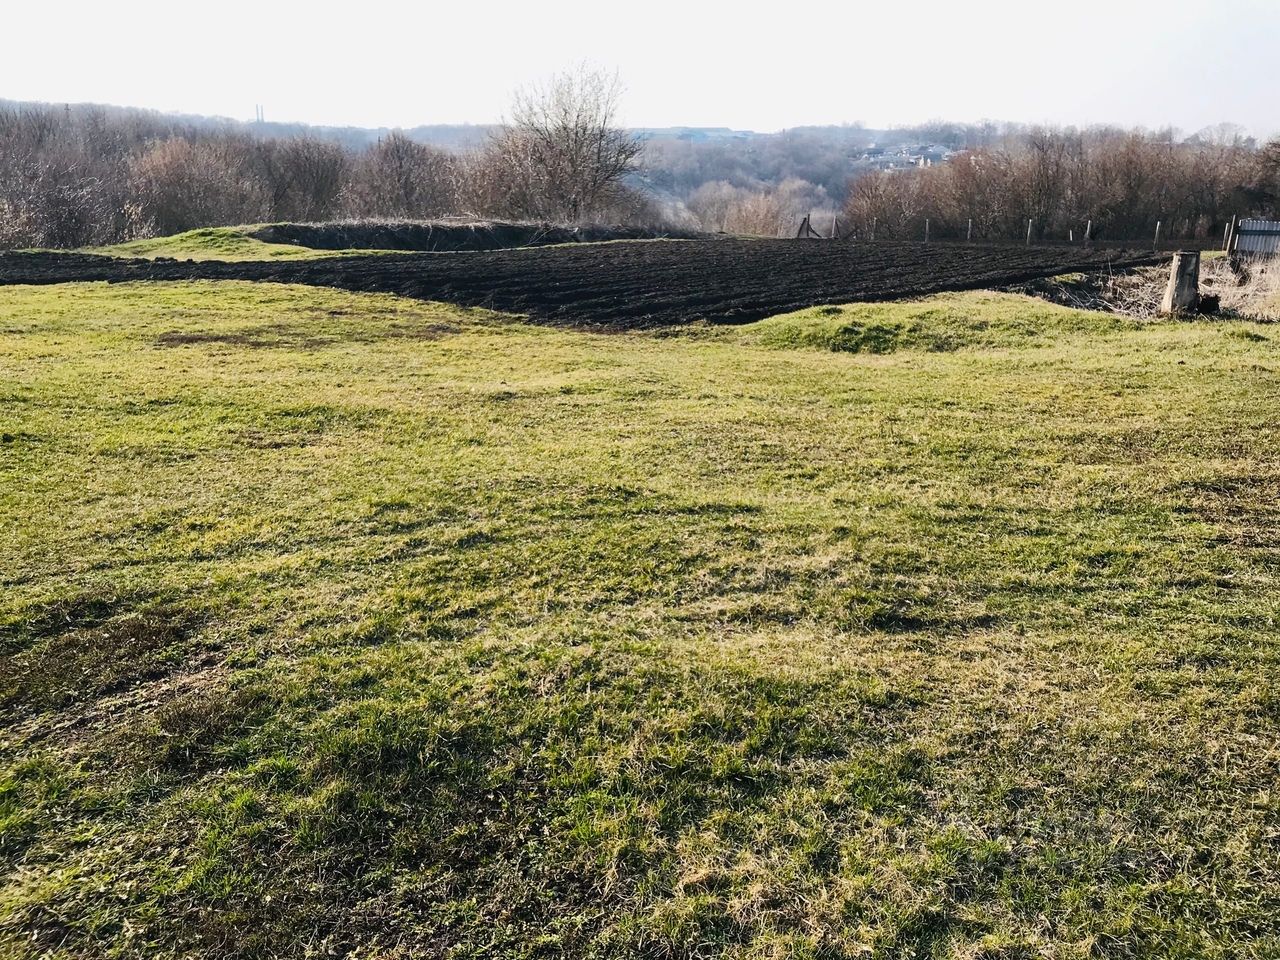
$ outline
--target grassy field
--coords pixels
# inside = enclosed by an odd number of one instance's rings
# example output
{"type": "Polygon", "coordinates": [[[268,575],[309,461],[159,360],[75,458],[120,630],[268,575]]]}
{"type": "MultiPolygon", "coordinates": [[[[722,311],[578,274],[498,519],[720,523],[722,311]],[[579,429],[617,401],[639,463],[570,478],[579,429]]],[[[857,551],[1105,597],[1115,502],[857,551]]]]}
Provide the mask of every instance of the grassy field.
{"type": "Polygon", "coordinates": [[[1217,321],[1141,323],[1008,295],[964,294],[905,304],[818,309],[741,328],[611,336],[532,327],[504,317],[387,297],[272,285],[201,284],[0,288],[0,955],[16,957],[1054,957],[1273,957],[1280,953],[1279,459],[1280,331],[1217,321]]]}

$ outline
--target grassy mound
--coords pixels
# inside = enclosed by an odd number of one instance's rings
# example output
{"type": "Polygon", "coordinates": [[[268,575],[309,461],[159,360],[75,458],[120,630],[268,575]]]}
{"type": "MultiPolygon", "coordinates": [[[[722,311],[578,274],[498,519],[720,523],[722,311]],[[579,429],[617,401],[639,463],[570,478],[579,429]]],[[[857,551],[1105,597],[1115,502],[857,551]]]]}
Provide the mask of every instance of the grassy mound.
{"type": "Polygon", "coordinates": [[[851,353],[890,353],[901,350],[944,351],[986,347],[1024,347],[1050,345],[1066,336],[1086,334],[1105,336],[1136,329],[1135,322],[1107,314],[1085,312],[1033,301],[1018,295],[982,292],[946,295],[916,301],[817,307],[772,318],[749,327],[745,339],[765,346],[788,349],[806,348],[851,353]]]}
{"type": "Polygon", "coordinates": [[[659,231],[650,229],[597,226],[562,227],[548,224],[487,221],[341,221],[329,223],[293,223],[201,228],[169,236],[136,240],[87,251],[115,256],[229,261],[309,259],[344,255],[412,251],[484,251],[527,246],[665,238],[688,239],[704,236],[686,231],[659,231]]]}
{"type": "Polygon", "coordinates": [[[286,259],[304,259],[340,255],[352,251],[317,250],[286,243],[269,243],[251,235],[258,227],[247,226],[243,227],[213,227],[197,229],[169,236],[136,240],[86,251],[116,256],[153,258],[162,257],[177,259],[240,261],[286,259]]]}
{"type": "Polygon", "coordinates": [[[316,956],[1267,957],[1280,952],[1277,761],[1280,474],[1272,457],[1280,343],[1265,327],[1198,322],[1127,325],[1018,298],[969,295],[840,313],[841,323],[898,325],[913,346],[880,355],[777,347],[836,314],[661,335],[595,335],[387,296],[233,282],[0,288],[0,953],[10,957],[316,956]]]}
{"type": "Polygon", "coordinates": [[[315,223],[278,223],[255,228],[252,233],[255,238],[271,243],[288,243],[316,249],[339,250],[360,249],[445,252],[486,251],[534,246],[637,240],[672,239],[706,239],[709,235],[686,230],[591,224],[569,226],[544,222],[485,220],[451,218],[433,221],[373,220],[355,220],[315,223]]]}

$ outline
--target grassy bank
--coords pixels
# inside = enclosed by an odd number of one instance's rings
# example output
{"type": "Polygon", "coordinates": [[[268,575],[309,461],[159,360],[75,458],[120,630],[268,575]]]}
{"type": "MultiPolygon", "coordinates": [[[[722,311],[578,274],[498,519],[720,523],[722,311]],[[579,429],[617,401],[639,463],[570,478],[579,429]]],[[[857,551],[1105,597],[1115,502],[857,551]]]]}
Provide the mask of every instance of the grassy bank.
{"type": "Polygon", "coordinates": [[[611,337],[522,325],[509,318],[381,296],[233,283],[0,288],[0,950],[14,956],[409,956],[1060,957],[1265,957],[1280,951],[1277,649],[1280,335],[1266,325],[1135,322],[992,293],[807,312],[740,328],[611,337]]]}
{"type": "Polygon", "coordinates": [[[206,227],[168,236],[141,239],[86,251],[114,256],[149,258],[166,257],[176,259],[238,261],[309,259],[380,252],[371,250],[345,251],[322,250],[288,244],[263,242],[249,234],[257,228],[253,226],[240,227],[206,227]]]}

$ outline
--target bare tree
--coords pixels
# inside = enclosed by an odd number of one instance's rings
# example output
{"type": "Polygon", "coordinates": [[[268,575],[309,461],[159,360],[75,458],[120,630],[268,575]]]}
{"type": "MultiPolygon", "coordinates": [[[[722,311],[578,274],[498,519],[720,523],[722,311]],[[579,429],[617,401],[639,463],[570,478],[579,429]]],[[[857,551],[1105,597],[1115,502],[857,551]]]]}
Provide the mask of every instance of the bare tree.
{"type": "Polygon", "coordinates": [[[693,191],[688,202],[689,209],[697,216],[702,229],[712,231],[726,231],[732,214],[738,205],[749,192],[743,188],[739,188],[724,180],[707,181],[693,191]]]}
{"type": "Polygon", "coordinates": [[[1036,236],[1049,240],[1080,239],[1091,221],[1093,238],[1147,241],[1159,219],[1162,239],[1219,242],[1232,216],[1273,215],[1280,210],[1280,141],[1260,146],[1237,127],[1219,124],[1180,141],[1167,131],[932,125],[916,134],[969,147],[945,163],[878,173],[854,158],[868,139],[858,128],[686,141],[657,137],[645,141],[644,172],[648,194],[630,186],[628,176],[639,164],[640,141],[617,126],[618,82],[611,76],[580,69],[517,98],[510,122],[485,147],[469,155],[447,152],[393,133],[372,146],[358,139],[322,139],[300,127],[291,136],[275,137],[229,123],[111,108],[0,103],[0,247],[86,246],[210,225],[341,216],[432,217],[455,213],[544,220],[658,224],[675,209],[699,217],[705,229],[792,236],[800,216],[845,203],[841,226],[863,236],[920,238],[927,217],[932,238],[1023,239],[1032,219],[1036,236]]]}
{"type": "Polygon", "coordinates": [[[349,194],[349,204],[354,214],[403,218],[440,216],[454,211],[457,193],[458,166],[455,157],[443,151],[414,141],[399,131],[393,131],[365,154],[359,162],[349,194]]]}
{"type": "Polygon", "coordinates": [[[510,122],[499,132],[491,148],[506,176],[509,204],[516,214],[554,221],[577,222],[615,203],[625,175],[634,170],[643,145],[638,137],[618,126],[617,110],[621,87],[617,76],[582,68],[555,77],[548,85],[521,91],[516,96],[510,122]]]}
{"type": "Polygon", "coordinates": [[[1254,208],[1270,214],[1280,211],[1280,138],[1268,143],[1260,152],[1254,164],[1252,183],[1244,188],[1240,192],[1254,208]]]}
{"type": "Polygon", "coordinates": [[[701,227],[706,230],[767,237],[793,236],[801,218],[815,211],[819,211],[819,217],[830,218],[830,199],[823,187],[795,177],[788,177],[771,189],[763,184],[759,190],[736,186],[724,181],[715,181],[705,184],[693,193],[689,201],[689,209],[699,220],[701,227]]]}
{"type": "Polygon", "coordinates": [[[845,218],[860,236],[894,239],[917,237],[922,230],[922,179],[913,171],[909,173],[887,172],[877,173],[862,177],[854,182],[844,212],[845,218]]]}
{"type": "Polygon", "coordinates": [[[273,216],[312,220],[328,218],[337,213],[340,195],[347,181],[351,164],[347,151],[339,145],[307,137],[279,141],[277,148],[281,168],[286,172],[288,186],[284,208],[273,211],[273,216]]]}
{"type": "Polygon", "coordinates": [[[202,226],[261,222],[269,216],[272,208],[269,187],[255,165],[256,144],[247,137],[227,136],[192,142],[182,137],[156,142],[130,161],[130,179],[133,191],[148,212],[158,232],[167,234],[202,226]]]}
{"type": "Polygon", "coordinates": [[[864,235],[874,222],[881,237],[920,237],[925,217],[935,238],[970,236],[987,239],[1020,239],[1026,236],[1030,220],[1035,238],[1054,240],[1080,239],[1091,221],[1093,238],[1146,242],[1159,220],[1163,237],[1212,242],[1220,236],[1229,217],[1267,208],[1267,189],[1245,186],[1265,153],[1220,131],[1216,136],[1227,143],[1209,143],[1205,138],[1179,143],[1168,134],[1101,128],[1084,131],[1034,128],[1007,137],[1001,145],[961,152],[945,164],[867,174],[852,182],[844,214],[864,235]]]}

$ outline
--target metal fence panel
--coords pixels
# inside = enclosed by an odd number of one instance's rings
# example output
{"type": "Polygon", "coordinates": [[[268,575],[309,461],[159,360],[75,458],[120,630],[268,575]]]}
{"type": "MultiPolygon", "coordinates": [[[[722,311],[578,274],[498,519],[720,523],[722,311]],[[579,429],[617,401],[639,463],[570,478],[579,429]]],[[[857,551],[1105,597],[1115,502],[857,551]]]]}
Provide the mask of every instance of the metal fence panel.
{"type": "Polygon", "coordinates": [[[1280,254],[1280,222],[1255,219],[1240,220],[1237,232],[1237,239],[1234,252],[1251,256],[1264,256],[1280,254]]]}

